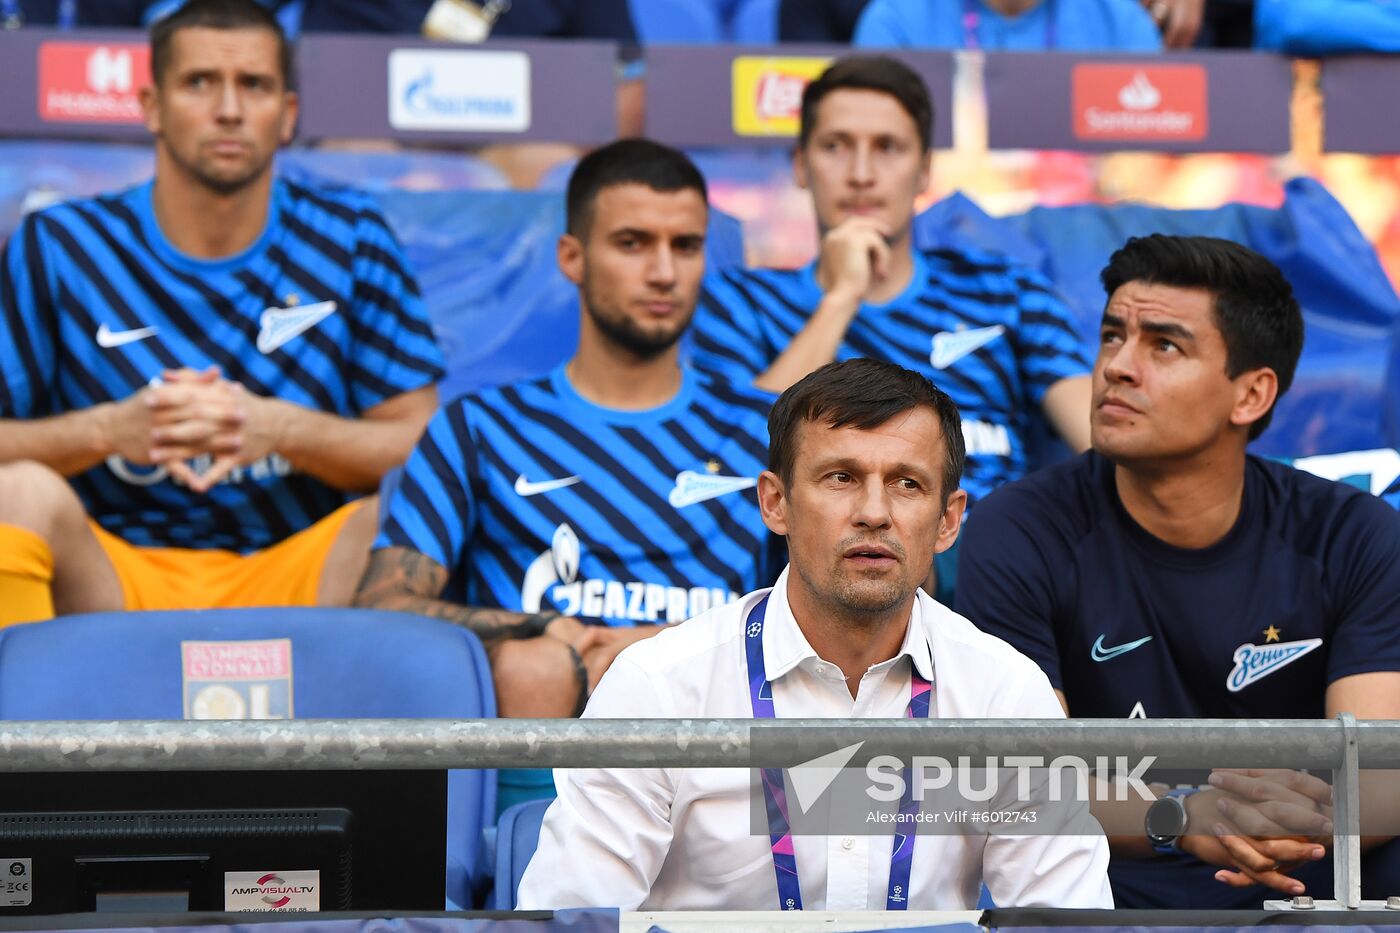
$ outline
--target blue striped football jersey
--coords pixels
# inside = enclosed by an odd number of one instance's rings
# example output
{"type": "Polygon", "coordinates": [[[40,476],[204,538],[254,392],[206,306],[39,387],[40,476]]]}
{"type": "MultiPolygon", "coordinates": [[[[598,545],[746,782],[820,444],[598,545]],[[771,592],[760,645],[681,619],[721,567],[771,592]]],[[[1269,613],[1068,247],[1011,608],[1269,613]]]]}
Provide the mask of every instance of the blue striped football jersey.
{"type": "MultiPolygon", "coordinates": [[[[1088,374],[1089,362],[1071,313],[1043,277],[996,254],[940,250],[914,254],[914,276],[906,290],[885,305],[863,305],[851,325],[836,358],[877,358],[924,374],[952,398],[961,413],[968,456],[962,484],[972,503],[1027,470],[1026,436],[1049,388],[1063,378],[1088,374]]],[[[694,326],[694,365],[736,382],[749,382],[768,368],[807,322],[823,297],[813,264],[798,270],[738,269],[707,277],[694,326]]]]}
{"type": "Polygon", "coordinates": [[[555,611],[621,625],[678,622],[774,582],[786,559],[781,539],[770,534],[761,521],[755,486],[767,458],[767,413],[772,398],[685,371],[681,392],[664,406],[644,411],[617,411],[596,406],[576,393],[561,366],[544,377],[468,394],[444,406],[429,424],[388,503],[375,548],[396,546],[414,549],[451,571],[444,597],[473,605],[528,612],[555,611]]]}
{"type": "MultiPolygon", "coordinates": [[[[216,366],[251,392],[344,417],[355,417],[393,396],[433,384],[442,376],[441,360],[416,286],[394,236],[365,195],[325,192],[278,180],[265,230],[246,252],[208,261],[183,255],[164,237],[153,214],[151,182],[115,195],[70,202],[28,216],[6,244],[0,267],[0,418],[39,418],[123,399],[156,380],[168,368],[216,366]]],[[[164,467],[138,466],[115,457],[71,479],[89,514],[104,527],[137,546],[217,548],[246,552],[269,546],[315,522],[349,500],[347,495],[295,469],[276,454],[235,470],[228,480],[199,495],[172,480],[164,467]]]]}

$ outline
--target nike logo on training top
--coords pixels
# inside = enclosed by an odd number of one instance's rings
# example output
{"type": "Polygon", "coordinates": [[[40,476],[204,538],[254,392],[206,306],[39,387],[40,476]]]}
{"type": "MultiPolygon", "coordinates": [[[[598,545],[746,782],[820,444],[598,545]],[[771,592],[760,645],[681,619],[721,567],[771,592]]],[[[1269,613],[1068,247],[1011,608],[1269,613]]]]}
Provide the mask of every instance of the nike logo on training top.
{"type": "Polygon", "coordinates": [[[678,509],[683,507],[756,486],[757,482],[755,478],[711,475],[690,471],[684,471],[676,475],[676,483],[668,498],[671,505],[678,509]]]}
{"type": "Polygon", "coordinates": [[[536,482],[528,482],[524,474],[519,474],[514,485],[515,492],[522,497],[528,497],[573,485],[581,481],[579,476],[572,476],[558,479],[536,482]]]}
{"type": "Polygon", "coordinates": [[[118,347],[147,338],[154,335],[158,332],[158,328],[154,326],[149,326],[137,329],[113,332],[104,322],[97,330],[95,339],[99,347],[110,348],[118,347]]]}
{"type": "Polygon", "coordinates": [[[1229,691],[1236,692],[1297,660],[1322,644],[1322,639],[1314,638],[1287,643],[1271,644],[1263,646],[1245,644],[1236,649],[1233,658],[1236,664],[1227,677],[1227,687],[1229,691]]]}
{"type": "Polygon", "coordinates": [[[933,336],[932,341],[931,365],[936,369],[943,370],[970,353],[990,343],[1002,335],[1006,329],[1004,325],[993,326],[954,332],[941,332],[933,336]]]}
{"type": "Polygon", "coordinates": [[[287,308],[268,308],[262,314],[260,320],[261,328],[256,341],[257,349],[264,354],[269,354],[337,311],[337,302],[332,299],[304,306],[287,308]]]}
{"type": "Polygon", "coordinates": [[[1110,648],[1106,648],[1103,643],[1103,637],[1101,634],[1091,648],[1091,657],[1096,662],[1104,662],[1125,654],[1143,645],[1152,640],[1153,636],[1146,636],[1134,641],[1110,648]]]}

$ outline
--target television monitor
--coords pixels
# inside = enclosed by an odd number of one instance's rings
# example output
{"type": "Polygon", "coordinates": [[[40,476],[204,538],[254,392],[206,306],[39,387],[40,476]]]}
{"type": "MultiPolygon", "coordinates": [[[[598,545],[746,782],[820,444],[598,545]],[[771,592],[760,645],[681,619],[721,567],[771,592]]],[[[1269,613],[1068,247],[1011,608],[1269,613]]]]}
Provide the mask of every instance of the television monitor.
{"type": "Polygon", "coordinates": [[[446,771],[78,772],[0,774],[0,916],[119,911],[157,913],[188,911],[436,911],[444,909],[446,864],[446,771]]]}

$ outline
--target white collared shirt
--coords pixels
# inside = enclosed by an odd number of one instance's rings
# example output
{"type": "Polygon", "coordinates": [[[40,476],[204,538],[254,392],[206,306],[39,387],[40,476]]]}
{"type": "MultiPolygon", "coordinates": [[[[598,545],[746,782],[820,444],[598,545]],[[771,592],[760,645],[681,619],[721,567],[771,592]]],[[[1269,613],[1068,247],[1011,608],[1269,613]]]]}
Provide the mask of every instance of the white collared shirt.
{"type": "MultiPolygon", "coordinates": [[[[748,769],[661,769],[560,769],[555,772],[558,795],[545,816],[536,853],[519,885],[518,908],[616,907],[625,910],[776,910],[778,902],[770,839],[750,832],[750,773],[748,769]]],[[[771,592],[762,639],[765,664],[779,718],[901,718],[910,699],[910,664],[934,685],[929,718],[1064,718],[1046,675],[1028,658],[919,591],[899,654],[864,673],[853,700],[841,669],[817,656],[798,627],[788,604],[786,569],[771,592]]],[[[998,906],[1113,907],[1107,876],[1108,848],[1103,836],[918,835],[912,863],[910,910],[973,910],[984,880],[998,906]]],[[[616,658],[587,705],[585,718],[751,718],[744,638],[744,620],[766,591],[756,592],[630,646],[616,658]]],[[[804,907],[821,910],[885,909],[893,835],[793,836],[804,907]]]]}

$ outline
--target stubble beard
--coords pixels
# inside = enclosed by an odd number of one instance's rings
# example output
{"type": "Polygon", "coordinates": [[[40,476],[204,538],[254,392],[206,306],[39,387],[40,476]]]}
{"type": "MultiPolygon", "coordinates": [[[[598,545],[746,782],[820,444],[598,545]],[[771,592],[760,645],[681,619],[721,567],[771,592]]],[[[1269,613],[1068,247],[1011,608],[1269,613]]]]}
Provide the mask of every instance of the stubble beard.
{"type": "Polygon", "coordinates": [[[586,275],[583,283],[584,299],[584,309],[593,323],[606,338],[642,360],[652,360],[664,354],[676,344],[684,333],[693,315],[693,310],[672,330],[647,331],[622,311],[616,309],[613,302],[597,294],[586,275]]]}

